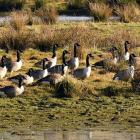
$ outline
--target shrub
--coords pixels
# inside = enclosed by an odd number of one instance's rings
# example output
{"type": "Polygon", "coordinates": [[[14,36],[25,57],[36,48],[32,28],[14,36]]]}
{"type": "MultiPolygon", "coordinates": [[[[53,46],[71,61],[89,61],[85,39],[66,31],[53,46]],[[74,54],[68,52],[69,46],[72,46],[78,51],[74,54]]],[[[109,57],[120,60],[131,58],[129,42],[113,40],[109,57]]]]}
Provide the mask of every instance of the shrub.
{"type": "Polygon", "coordinates": [[[53,7],[49,7],[51,8],[42,8],[36,11],[36,15],[40,17],[44,23],[51,24],[56,23],[58,14],[57,13],[56,9],[53,7]]]}
{"type": "Polygon", "coordinates": [[[40,32],[36,34],[34,41],[34,43],[36,46],[40,51],[44,51],[51,50],[52,45],[55,43],[55,32],[47,27],[42,27],[40,30],[40,32]]]}
{"type": "Polygon", "coordinates": [[[10,28],[6,30],[0,32],[0,48],[3,49],[9,48],[9,49],[13,50],[22,49],[20,50],[25,50],[27,48],[32,47],[34,46],[33,41],[33,33],[27,30],[23,30],[17,31],[12,28],[10,28]]]}
{"type": "Polygon", "coordinates": [[[0,11],[9,11],[14,9],[21,10],[23,7],[25,3],[25,0],[0,0],[0,11]]]}
{"type": "Polygon", "coordinates": [[[18,11],[14,11],[12,12],[10,18],[11,16],[10,24],[12,27],[14,29],[18,31],[25,27],[25,24],[26,26],[29,22],[29,16],[27,12],[23,11],[20,11],[16,12],[18,11]]]}
{"type": "Polygon", "coordinates": [[[128,4],[130,5],[125,5],[123,8],[119,7],[121,8],[117,8],[118,14],[121,18],[121,21],[124,22],[133,22],[131,21],[135,22],[140,21],[139,18],[140,20],[140,10],[138,6],[133,4],[128,4]]]}
{"type": "Polygon", "coordinates": [[[109,6],[103,3],[91,3],[89,4],[89,8],[91,12],[91,13],[94,17],[95,21],[107,21],[109,17],[110,17],[112,13],[112,10],[113,9],[109,8],[109,6]]]}
{"type": "Polygon", "coordinates": [[[85,7],[85,6],[87,2],[86,0],[73,0],[69,1],[68,5],[68,9],[76,9],[79,8],[77,9],[81,8],[85,7]]]}
{"type": "Polygon", "coordinates": [[[61,98],[66,98],[64,97],[68,98],[77,97],[81,97],[86,95],[87,96],[89,94],[94,94],[94,90],[93,86],[88,85],[88,84],[74,78],[69,76],[67,76],[64,80],[56,85],[55,90],[55,96],[61,98]]]}

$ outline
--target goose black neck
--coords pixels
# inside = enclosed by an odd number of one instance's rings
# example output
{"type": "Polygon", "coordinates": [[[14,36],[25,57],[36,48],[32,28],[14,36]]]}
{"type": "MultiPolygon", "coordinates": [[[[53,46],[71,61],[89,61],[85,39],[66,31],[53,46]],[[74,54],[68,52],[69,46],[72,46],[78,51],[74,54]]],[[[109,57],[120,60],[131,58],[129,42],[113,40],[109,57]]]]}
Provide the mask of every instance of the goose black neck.
{"type": "Polygon", "coordinates": [[[18,87],[20,88],[22,85],[22,79],[19,79],[19,82],[18,87]]]}
{"type": "Polygon", "coordinates": [[[74,57],[77,57],[77,47],[78,46],[74,45],[74,57]]]}
{"type": "Polygon", "coordinates": [[[125,53],[128,52],[128,46],[125,42],[125,53]]]}
{"type": "Polygon", "coordinates": [[[45,64],[45,60],[43,60],[43,70],[45,70],[46,69],[45,64]]]}
{"type": "Polygon", "coordinates": [[[31,69],[29,69],[28,74],[31,78],[31,69]]]}
{"type": "Polygon", "coordinates": [[[86,61],[86,67],[89,67],[90,66],[89,59],[90,58],[88,54],[87,56],[86,61]]]}
{"type": "Polygon", "coordinates": [[[1,67],[4,68],[5,66],[4,58],[2,58],[1,63],[1,67]]]}
{"type": "Polygon", "coordinates": [[[56,46],[53,46],[53,53],[52,58],[56,57],[56,46]]]}
{"type": "Polygon", "coordinates": [[[134,64],[134,60],[132,55],[130,55],[129,59],[129,63],[130,65],[134,64]]]}
{"type": "Polygon", "coordinates": [[[17,61],[18,63],[21,59],[20,56],[20,52],[18,50],[17,53],[17,61]]]}
{"type": "Polygon", "coordinates": [[[62,65],[62,75],[64,75],[65,74],[64,69],[64,65],[62,65]]]}
{"type": "Polygon", "coordinates": [[[67,65],[65,55],[66,55],[64,51],[62,55],[62,60],[64,65],[67,65]]]}

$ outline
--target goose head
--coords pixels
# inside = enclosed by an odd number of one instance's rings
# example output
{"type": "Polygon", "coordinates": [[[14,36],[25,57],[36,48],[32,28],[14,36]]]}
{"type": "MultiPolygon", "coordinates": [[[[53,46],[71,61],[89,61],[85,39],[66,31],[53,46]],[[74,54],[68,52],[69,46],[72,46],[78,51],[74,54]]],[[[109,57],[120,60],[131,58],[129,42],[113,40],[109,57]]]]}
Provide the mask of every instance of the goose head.
{"type": "Polygon", "coordinates": [[[52,58],[56,57],[56,48],[60,47],[59,46],[58,44],[54,44],[53,49],[53,54],[52,58]]]}
{"type": "Polygon", "coordinates": [[[86,60],[86,67],[89,67],[90,65],[89,60],[92,56],[93,58],[93,55],[91,53],[87,55],[86,60]]]}
{"type": "Polygon", "coordinates": [[[74,46],[74,57],[78,57],[77,54],[77,47],[81,46],[80,45],[79,43],[75,43],[74,46]]]}
{"type": "Polygon", "coordinates": [[[19,50],[17,50],[17,61],[18,63],[21,59],[21,54],[19,50]]]}

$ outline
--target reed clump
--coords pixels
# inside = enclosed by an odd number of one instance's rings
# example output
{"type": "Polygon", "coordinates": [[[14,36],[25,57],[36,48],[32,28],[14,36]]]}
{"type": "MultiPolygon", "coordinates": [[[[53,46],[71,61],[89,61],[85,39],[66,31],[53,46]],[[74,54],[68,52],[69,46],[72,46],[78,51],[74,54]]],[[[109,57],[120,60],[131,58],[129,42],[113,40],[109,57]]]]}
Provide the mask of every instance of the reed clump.
{"type": "Polygon", "coordinates": [[[125,23],[130,22],[139,22],[140,20],[139,21],[140,17],[140,7],[137,5],[131,4],[127,4],[129,5],[124,5],[126,6],[116,8],[118,12],[118,14],[121,18],[122,23],[123,22],[127,22],[125,23]]]}
{"type": "Polygon", "coordinates": [[[107,5],[103,3],[90,3],[89,6],[90,11],[92,16],[94,16],[95,21],[107,21],[112,14],[112,9],[107,5]]]}

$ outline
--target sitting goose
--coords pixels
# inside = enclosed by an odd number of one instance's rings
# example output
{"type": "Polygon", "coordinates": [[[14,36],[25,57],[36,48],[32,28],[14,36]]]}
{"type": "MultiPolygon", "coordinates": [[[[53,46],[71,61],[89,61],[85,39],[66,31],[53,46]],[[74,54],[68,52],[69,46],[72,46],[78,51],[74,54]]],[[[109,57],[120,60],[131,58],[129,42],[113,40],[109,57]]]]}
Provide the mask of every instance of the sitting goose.
{"type": "Polygon", "coordinates": [[[128,81],[129,79],[133,79],[134,77],[134,72],[135,70],[133,65],[130,65],[127,69],[119,71],[119,72],[114,75],[113,80],[117,80],[128,81]]]}
{"type": "Polygon", "coordinates": [[[72,71],[78,68],[79,66],[79,59],[77,53],[77,47],[81,46],[77,43],[75,43],[74,46],[74,56],[68,61],[68,65],[69,67],[72,71]]]}
{"type": "Polygon", "coordinates": [[[21,95],[24,91],[24,86],[22,85],[23,81],[22,77],[21,79],[20,77],[18,84],[18,86],[7,86],[0,89],[0,97],[7,97],[11,98],[21,95]]]}
{"type": "Polygon", "coordinates": [[[84,79],[89,77],[91,73],[91,67],[89,61],[90,57],[93,57],[92,54],[88,54],[86,58],[86,67],[84,68],[74,70],[74,74],[73,72],[74,77],[81,79],[84,79]]]}
{"type": "Polygon", "coordinates": [[[65,73],[64,69],[65,67],[63,63],[62,67],[61,71],[62,70],[61,74],[59,73],[55,73],[47,76],[39,80],[35,83],[33,84],[34,86],[40,84],[46,83],[51,85],[55,85],[60,82],[64,79],[66,73],[65,73]]]}
{"type": "MultiPolygon", "coordinates": [[[[43,58],[46,59],[47,62],[46,67],[46,68],[50,68],[56,65],[57,63],[56,49],[58,46],[58,44],[54,44],[53,49],[53,53],[52,58],[48,59],[49,58],[43,58]]],[[[42,67],[43,61],[42,59],[41,61],[40,61],[36,63],[35,64],[36,67],[42,67]]]]}
{"type": "Polygon", "coordinates": [[[23,63],[22,63],[20,55],[21,57],[21,55],[19,50],[17,50],[17,58],[16,62],[12,62],[12,65],[11,72],[14,72],[15,70],[15,72],[21,69],[23,63]]]}
{"type": "Polygon", "coordinates": [[[22,78],[23,79],[23,83],[27,85],[32,84],[34,80],[33,76],[31,76],[32,70],[32,69],[31,67],[26,75],[17,75],[13,77],[8,78],[8,80],[11,80],[13,82],[18,83],[19,79],[22,78]]]}
{"type": "Polygon", "coordinates": [[[135,69],[140,69],[140,57],[139,57],[134,54],[130,54],[129,63],[130,65],[134,65],[135,69]]]}
{"type": "Polygon", "coordinates": [[[128,47],[128,45],[131,44],[127,41],[126,40],[124,45],[125,49],[124,60],[127,61],[129,60],[130,55],[128,47]]]}
{"type": "Polygon", "coordinates": [[[117,64],[118,60],[119,60],[118,53],[117,51],[119,50],[115,47],[112,48],[108,51],[111,52],[111,53],[113,57],[112,59],[105,59],[97,62],[92,65],[92,67],[101,68],[106,68],[106,65],[109,64],[117,64]]]}
{"type": "Polygon", "coordinates": [[[66,58],[65,58],[67,53],[68,54],[70,53],[66,50],[64,50],[62,54],[62,58],[63,64],[61,65],[57,65],[48,69],[48,72],[52,74],[54,73],[58,73],[62,74],[62,65],[64,65],[64,68],[65,74],[68,70],[68,64],[66,62],[66,58]]]}
{"type": "Polygon", "coordinates": [[[31,69],[31,75],[34,79],[35,80],[41,79],[47,76],[48,75],[48,71],[45,66],[45,63],[46,59],[43,59],[43,69],[41,70],[35,70],[31,69]]]}
{"type": "Polygon", "coordinates": [[[5,64],[5,60],[6,56],[3,56],[1,60],[0,74],[0,79],[4,78],[5,77],[7,72],[7,68],[5,64]]]}

